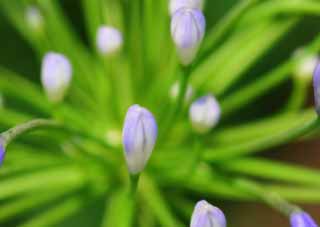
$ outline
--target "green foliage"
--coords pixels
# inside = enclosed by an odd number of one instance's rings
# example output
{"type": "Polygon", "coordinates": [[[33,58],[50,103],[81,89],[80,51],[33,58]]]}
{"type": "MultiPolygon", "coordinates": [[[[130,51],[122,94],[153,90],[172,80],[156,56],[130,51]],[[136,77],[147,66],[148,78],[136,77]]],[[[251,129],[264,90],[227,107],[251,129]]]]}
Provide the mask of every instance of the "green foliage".
{"type": "MultiPolygon", "coordinates": [[[[39,61],[47,51],[55,51],[63,53],[71,60],[74,71],[74,79],[65,101],[55,106],[49,102],[38,83],[1,66],[0,71],[0,91],[4,98],[4,106],[0,108],[0,127],[4,130],[34,118],[53,118],[65,126],[58,129],[33,132],[20,138],[8,147],[4,164],[0,170],[0,224],[25,227],[62,226],[68,220],[76,220],[74,226],[89,226],[82,220],[93,215],[88,207],[95,207],[102,201],[106,206],[98,211],[99,225],[104,227],[155,226],[171,227],[184,226],[188,223],[195,200],[199,198],[251,201],[264,200],[242,187],[239,182],[247,182],[246,186],[253,185],[275,193],[291,201],[320,203],[320,172],[312,169],[249,156],[296,140],[311,132],[319,125],[313,109],[304,108],[307,90],[302,90],[303,98],[292,96],[287,102],[297,99],[304,107],[273,109],[261,119],[253,119],[230,126],[229,117],[233,115],[241,117],[247,108],[255,108],[254,102],[260,101],[263,96],[281,92],[283,83],[294,80],[293,74],[296,62],[289,56],[271,68],[257,73],[254,67],[265,60],[270,52],[282,41],[291,39],[290,33],[306,16],[317,17],[320,13],[320,2],[310,0],[284,1],[272,0],[268,1],[250,0],[238,1],[215,26],[209,20],[207,34],[190,78],[197,95],[210,92],[217,96],[221,105],[223,119],[219,127],[202,137],[195,137],[188,122],[186,108],[169,129],[164,128],[169,116],[168,111],[176,108],[167,95],[171,86],[181,74],[169,30],[168,0],[155,1],[151,0],[84,0],[75,2],[81,5],[86,31],[86,43],[77,33],[62,7],[61,2],[54,0],[2,0],[0,4],[1,12],[32,48],[39,61]],[[124,115],[128,106],[135,103],[146,105],[156,115],[162,136],[158,142],[147,169],[142,175],[135,200],[129,193],[128,176],[119,140],[124,115]],[[107,60],[99,55],[95,46],[97,28],[103,24],[108,24],[118,27],[124,34],[124,50],[107,60]],[[40,8],[44,21],[44,29],[35,33],[25,21],[25,10],[30,3],[40,8]]],[[[303,45],[308,52],[315,54],[320,50],[320,37],[303,45]]],[[[206,8],[206,13],[211,14],[211,8],[206,8]]]]}

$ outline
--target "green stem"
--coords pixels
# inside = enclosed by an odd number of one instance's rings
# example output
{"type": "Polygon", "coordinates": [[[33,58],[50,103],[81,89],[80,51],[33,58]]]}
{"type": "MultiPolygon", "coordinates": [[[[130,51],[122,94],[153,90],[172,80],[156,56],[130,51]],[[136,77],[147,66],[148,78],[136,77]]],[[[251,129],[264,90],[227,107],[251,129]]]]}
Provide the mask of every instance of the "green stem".
{"type": "Polygon", "coordinates": [[[168,133],[168,131],[170,131],[173,126],[175,121],[176,121],[180,114],[182,110],[185,99],[186,91],[187,93],[188,81],[191,74],[192,68],[192,66],[190,65],[188,66],[182,66],[182,70],[183,72],[181,75],[181,77],[179,85],[179,92],[176,103],[168,117],[166,123],[165,121],[165,126],[162,131],[161,136],[161,137],[168,133]]]}
{"type": "Polygon", "coordinates": [[[57,127],[58,125],[58,123],[54,121],[50,120],[40,119],[36,119],[25,123],[21,124],[6,131],[1,134],[0,137],[3,141],[4,148],[5,147],[13,140],[17,137],[27,132],[37,128],[48,127],[57,127]]]}
{"type": "Polygon", "coordinates": [[[278,194],[271,191],[266,190],[257,184],[252,181],[244,179],[236,179],[234,182],[235,186],[236,186],[254,196],[263,201],[270,206],[279,211],[285,215],[290,216],[290,214],[294,211],[298,210],[300,209],[296,206],[291,204],[285,200],[278,194]]]}
{"type": "Polygon", "coordinates": [[[135,196],[137,192],[139,181],[140,178],[140,174],[135,174],[137,175],[130,174],[130,192],[133,197],[135,197],[135,196]]]}
{"type": "Polygon", "coordinates": [[[288,111],[295,112],[293,111],[298,111],[305,103],[307,96],[308,87],[309,81],[303,80],[305,79],[294,78],[293,83],[293,90],[288,102],[286,109],[288,111]]]}

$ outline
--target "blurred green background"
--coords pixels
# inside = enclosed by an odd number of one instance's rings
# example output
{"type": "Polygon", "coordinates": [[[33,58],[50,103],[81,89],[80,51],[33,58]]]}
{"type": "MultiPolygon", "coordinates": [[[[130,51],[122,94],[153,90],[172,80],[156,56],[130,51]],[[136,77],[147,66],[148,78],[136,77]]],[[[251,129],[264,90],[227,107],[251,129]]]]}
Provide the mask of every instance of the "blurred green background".
{"type": "MultiPolygon", "coordinates": [[[[16,30],[9,23],[4,16],[0,12],[0,65],[27,76],[31,79],[40,83],[40,59],[38,59],[27,42],[23,40],[16,30]]],[[[320,31],[320,18],[307,17],[289,33],[265,56],[249,71],[251,76],[267,71],[281,61],[291,56],[293,51],[298,47],[302,46],[312,40],[320,31]]],[[[225,212],[228,218],[229,226],[245,227],[252,226],[266,227],[275,226],[288,226],[288,220],[265,206],[249,203],[241,203],[229,201],[222,203],[216,202],[225,212]]],[[[320,152],[319,154],[320,141],[311,141],[309,142],[297,143],[277,149],[268,153],[268,157],[302,163],[320,169],[320,152]]],[[[290,94],[291,84],[288,82],[281,85],[281,89],[274,89],[278,92],[271,92],[253,105],[242,110],[243,116],[242,120],[248,118],[252,119],[252,116],[258,117],[276,109],[283,104],[282,101],[290,94]]],[[[81,9],[80,1],[76,0],[60,0],[75,29],[83,39],[83,42],[88,43],[84,30],[84,24],[81,9]]],[[[207,0],[207,7],[205,11],[209,29],[221,16],[232,7],[236,0],[207,0]]],[[[93,224],[97,218],[96,211],[103,207],[103,200],[100,207],[90,207],[85,211],[92,213],[89,219],[77,221],[76,223],[68,222],[64,225],[69,227],[78,226],[80,221],[83,226],[96,226],[93,224]]],[[[320,224],[320,206],[304,206],[316,219],[320,224]]],[[[15,224],[8,224],[8,226],[15,224]]]]}

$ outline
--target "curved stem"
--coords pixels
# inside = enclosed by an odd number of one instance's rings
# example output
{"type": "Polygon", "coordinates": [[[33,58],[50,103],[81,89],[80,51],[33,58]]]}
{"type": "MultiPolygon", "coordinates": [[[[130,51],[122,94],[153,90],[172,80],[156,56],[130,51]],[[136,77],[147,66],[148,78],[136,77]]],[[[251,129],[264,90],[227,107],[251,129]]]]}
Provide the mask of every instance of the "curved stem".
{"type": "Polygon", "coordinates": [[[26,133],[27,132],[36,128],[47,127],[58,127],[59,125],[58,123],[52,120],[40,119],[36,119],[25,123],[21,124],[6,131],[1,134],[0,137],[2,140],[4,148],[5,147],[14,139],[22,134],[26,133]]]}
{"type": "Polygon", "coordinates": [[[298,207],[292,204],[291,204],[280,196],[280,195],[276,193],[271,191],[265,190],[259,185],[252,181],[244,179],[237,179],[233,182],[236,186],[253,195],[275,209],[279,211],[285,215],[290,216],[291,213],[299,209],[298,207]]]}

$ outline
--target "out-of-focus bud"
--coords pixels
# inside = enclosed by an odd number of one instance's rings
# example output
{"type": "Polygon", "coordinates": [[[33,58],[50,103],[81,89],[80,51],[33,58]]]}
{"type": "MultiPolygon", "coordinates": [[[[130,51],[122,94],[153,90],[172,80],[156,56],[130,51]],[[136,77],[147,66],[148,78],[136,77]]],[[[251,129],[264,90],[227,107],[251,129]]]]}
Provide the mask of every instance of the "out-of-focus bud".
{"type": "Polygon", "coordinates": [[[2,139],[0,137],[0,167],[2,165],[5,155],[5,149],[4,144],[2,139]]]}
{"type": "Polygon", "coordinates": [[[98,30],[96,40],[97,48],[101,55],[111,55],[118,51],[122,46],[123,40],[123,38],[121,32],[115,28],[108,26],[101,26],[98,30]]]}
{"type": "Polygon", "coordinates": [[[314,99],[316,111],[319,116],[320,116],[320,62],[316,67],[313,74],[313,81],[314,95],[314,99]]]}
{"type": "Polygon", "coordinates": [[[318,226],[315,222],[310,215],[305,212],[301,211],[297,211],[299,212],[293,212],[291,215],[290,219],[291,223],[291,227],[318,227],[318,226]]]}
{"type": "Polygon", "coordinates": [[[196,132],[201,133],[206,133],[212,129],[219,121],[221,113],[220,106],[216,99],[211,95],[207,95],[200,98],[194,102],[192,104],[189,110],[189,117],[193,128],[196,132]]]}
{"type": "MultiPolygon", "coordinates": [[[[170,94],[169,92],[170,97],[174,100],[176,100],[179,94],[179,83],[177,82],[175,82],[172,86],[170,90],[170,94]]],[[[193,90],[191,85],[189,84],[188,83],[187,90],[185,96],[185,103],[189,103],[190,102],[193,95],[193,90]]]]}
{"type": "Polygon", "coordinates": [[[44,20],[42,15],[38,7],[34,6],[28,6],[25,11],[25,18],[27,23],[30,27],[32,30],[37,31],[37,32],[42,30],[44,24],[44,20]]]}
{"type": "Polygon", "coordinates": [[[204,1],[205,0],[171,0],[169,5],[169,9],[170,15],[172,15],[178,10],[182,8],[193,8],[201,10],[203,9],[204,1]]]}
{"type": "Polygon", "coordinates": [[[218,208],[210,204],[206,201],[202,200],[197,203],[193,212],[190,227],[226,227],[226,219],[222,211],[218,208]]]}
{"type": "Polygon", "coordinates": [[[205,18],[201,11],[197,9],[181,8],[175,12],[172,18],[171,25],[171,34],[175,44],[177,48],[177,50],[180,60],[183,65],[189,65],[194,59],[196,55],[205,33],[205,29],[206,25],[205,18]]]}
{"type": "Polygon", "coordinates": [[[72,67],[68,59],[64,55],[56,53],[50,52],[45,55],[42,62],[41,78],[42,84],[47,95],[49,100],[53,102],[58,102],[62,101],[70,84],[72,77],[72,67]]]}
{"type": "Polygon", "coordinates": [[[297,49],[299,50],[295,51],[294,56],[293,56],[296,61],[296,66],[294,71],[294,75],[299,79],[302,79],[307,81],[308,82],[312,80],[312,76],[316,66],[319,61],[319,57],[316,55],[308,53],[303,49],[297,49]]]}
{"type": "Polygon", "coordinates": [[[123,131],[123,141],[125,153],[125,157],[130,174],[137,174],[141,172],[144,168],[152,153],[157,137],[157,124],[154,117],[151,112],[144,108],[138,105],[134,105],[129,108],[125,118],[124,126],[123,131]]]}

